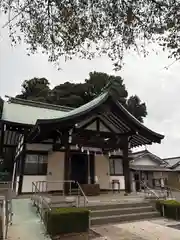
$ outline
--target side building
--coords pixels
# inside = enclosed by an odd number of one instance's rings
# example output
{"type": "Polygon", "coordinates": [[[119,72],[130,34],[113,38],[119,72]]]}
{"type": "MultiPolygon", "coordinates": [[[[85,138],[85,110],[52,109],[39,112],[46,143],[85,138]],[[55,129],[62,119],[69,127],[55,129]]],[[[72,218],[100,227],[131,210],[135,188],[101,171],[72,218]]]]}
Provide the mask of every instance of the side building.
{"type": "Polygon", "coordinates": [[[105,92],[90,102],[78,108],[74,109],[47,104],[13,98],[4,103],[1,122],[1,140],[0,155],[4,160],[9,149],[13,149],[11,159],[13,164],[12,183],[12,187],[18,194],[23,193],[27,193],[32,191],[32,182],[45,181],[49,182],[47,191],[63,191],[68,192],[67,185],[63,182],[71,180],[77,181],[81,184],[98,184],[101,191],[106,191],[111,189],[112,179],[112,164],[109,160],[111,155],[115,152],[122,152],[122,161],[121,166],[122,170],[122,174],[119,187],[127,192],[132,192],[132,183],[130,165],[131,156],[128,151],[132,148],[155,143],[160,143],[164,136],[149,129],[142,124],[129,113],[109,92],[105,92]]]}

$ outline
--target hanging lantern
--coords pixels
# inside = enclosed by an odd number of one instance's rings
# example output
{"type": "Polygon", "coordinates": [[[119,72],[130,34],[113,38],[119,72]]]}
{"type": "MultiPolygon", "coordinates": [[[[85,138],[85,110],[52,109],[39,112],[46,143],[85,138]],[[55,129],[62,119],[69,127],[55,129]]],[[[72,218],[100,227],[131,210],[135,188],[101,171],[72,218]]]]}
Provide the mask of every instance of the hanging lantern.
{"type": "Polygon", "coordinates": [[[84,148],[82,146],[81,148],[81,152],[84,152],[84,148]]]}
{"type": "Polygon", "coordinates": [[[71,143],[72,143],[72,136],[70,134],[68,142],[71,143]]]}
{"type": "Polygon", "coordinates": [[[72,143],[72,135],[73,129],[70,129],[69,132],[69,137],[68,142],[71,143],[72,143]]]}

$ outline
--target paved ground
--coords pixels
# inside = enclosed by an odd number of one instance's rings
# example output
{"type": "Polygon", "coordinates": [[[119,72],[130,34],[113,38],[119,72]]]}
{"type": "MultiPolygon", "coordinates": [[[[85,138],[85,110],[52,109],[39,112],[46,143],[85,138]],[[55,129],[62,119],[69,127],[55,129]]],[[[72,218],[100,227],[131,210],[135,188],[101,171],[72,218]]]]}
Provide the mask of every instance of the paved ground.
{"type": "Polygon", "coordinates": [[[36,214],[34,210],[33,212],[32,206],[30,202],[30,199],[14,199],[13,202],[13,214],[14,212],[13,221],[13,225],[9,228],[8,235],[8,240],[50,240],[44,234],[44,230],[43,226],[40,221],[38,216],[36,214]]]}
{"type": "Polygon", "coordinates": [[[166,227],[169,225],[177,225],[178,222],[165,219],[156,219],[158,220],[146,221],[142,221],[130,223],[126,223],[114,225],[111,225],[101,226],[93,229],[96,231],[100,234],[104,236],[104,237],[100,239],[115,240],[166,240],[179,240],[180,238],[180,230],[177,230],[172,228],[166,227]]]}
{"type": "Polygon", "coordinates": [[[170,228],[164,225],[164,226],[161,224],[157,224],[157,222],[149,221],[140,221],[142,222],[129,223],[116,225],[116,227],[120,228],[121,229],[126,230],[144,239],[145,240],[179,240],[180,238],[180,231],[172,228],[170,228]]]}
{"type": "Polygon", "coordinates": [[[127,231],[126,229],[120,228],[114,225],[108,225],[104,226],[100,226],[92,229],[94,230],[98,233],[102,235],[104,237],[100,238],[97,238],[97,240],[101,240],[99,239],[106,240],[144,240],[144,239],[131,232],[127,231]]]}

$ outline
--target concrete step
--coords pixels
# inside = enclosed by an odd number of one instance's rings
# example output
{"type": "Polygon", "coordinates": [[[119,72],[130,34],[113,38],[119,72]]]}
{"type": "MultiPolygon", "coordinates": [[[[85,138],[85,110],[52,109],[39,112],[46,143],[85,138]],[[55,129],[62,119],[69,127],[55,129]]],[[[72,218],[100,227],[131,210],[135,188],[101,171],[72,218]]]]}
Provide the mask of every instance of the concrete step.
{"type": "Polygon", "coordinates": [[[91,217],[94,218],[98,217],[113,216],[118,216],[116,215],[120,216],[124,214],[142,213],[147,212],[153,212],[154,210],[155,209],[151,206],[142,206],[144,207],[139,207],[131,208],[133,207],[112,209],[100,210],[95,210],[91,212],[91,217]]]}
{"type": "Polygon", "coordinates": [[[115,223],[126,222],[130,222],[140,220],[156,218],[160,217],[160,215],[159,213],[155,211],[150,211],[152,212],[136,213],[128,214],[116,215],[100,217],[95,217],[91,218],[91,226],[98,225],[102,225],[115,223]]]}
{"type": "Polygon", "coordinates": [[[148,202],[144,201],[142,202],[130,202],[118,203],[114,202],[110,203],[102,203],[98,202],[98,203],[89,202],[88,207],[88,209],[93,211],[94,210],[99,210],[116,209],[132,208],[143,207],[148,207],[152,205],[148,202]]]}

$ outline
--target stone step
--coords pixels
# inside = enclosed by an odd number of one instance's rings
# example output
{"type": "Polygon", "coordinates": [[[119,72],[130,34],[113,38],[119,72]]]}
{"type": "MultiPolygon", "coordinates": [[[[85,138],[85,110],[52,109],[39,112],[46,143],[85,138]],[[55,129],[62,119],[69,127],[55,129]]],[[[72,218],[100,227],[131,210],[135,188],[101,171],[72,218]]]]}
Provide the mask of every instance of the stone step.
{"type": "Polygon", "coordinates": [[[110,216],[96,217],[91,218],[91,226],[97,225],[101,225],[124,222],[130,222],[140,220],[142,220],[156,218],[160,217],[160,215],[159,213],[155,211],[150,211],[152,212],[137,213],[139,214],[135,213],[130,214],[114,215],[110,216]]]}
{"type": "Polygon", "coordinates": [[[125,214],[141,213],[148,212],[153,212],[154,210],[155,209],[151,206],[141,206],[143,207],[139,207],[131,208],[133,207],[123,208],[118,208],[102,210],[95,210],[91,212],[91,217],[93,218],[98,217],[113,216],[117,216],[117,215],[119,216],[125,214]]]}

